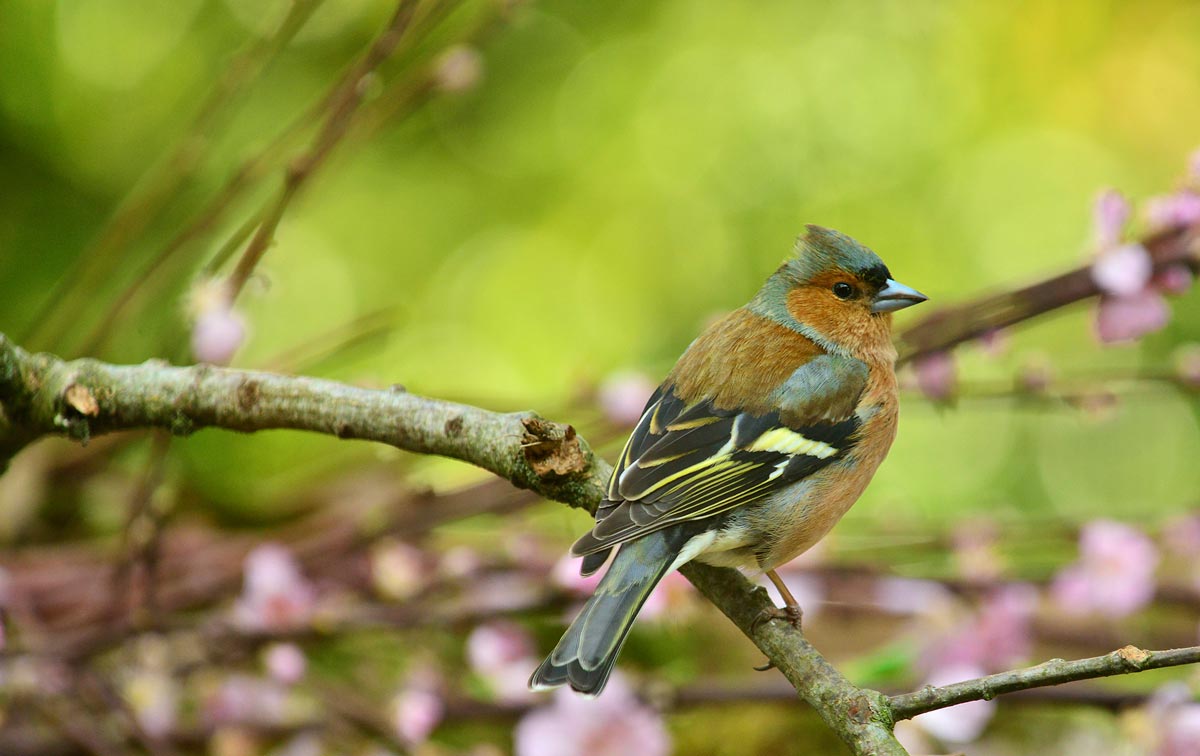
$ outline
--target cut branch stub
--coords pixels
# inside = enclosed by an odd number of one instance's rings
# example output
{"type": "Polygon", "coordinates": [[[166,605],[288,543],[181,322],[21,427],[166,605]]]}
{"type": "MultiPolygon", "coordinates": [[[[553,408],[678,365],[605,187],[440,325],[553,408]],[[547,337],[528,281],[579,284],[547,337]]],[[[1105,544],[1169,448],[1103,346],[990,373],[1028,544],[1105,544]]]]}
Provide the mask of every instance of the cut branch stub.
{"type": "Polygon", "coordinates": [[[524,430],[522,445],[526,461],[534,472],[542,479],[560,479],[587,472],[589,465],[588,455],[584,453],[575,430],[571,425],[564,425],[545,420],[535,415],[521,419],[524,430]]]}

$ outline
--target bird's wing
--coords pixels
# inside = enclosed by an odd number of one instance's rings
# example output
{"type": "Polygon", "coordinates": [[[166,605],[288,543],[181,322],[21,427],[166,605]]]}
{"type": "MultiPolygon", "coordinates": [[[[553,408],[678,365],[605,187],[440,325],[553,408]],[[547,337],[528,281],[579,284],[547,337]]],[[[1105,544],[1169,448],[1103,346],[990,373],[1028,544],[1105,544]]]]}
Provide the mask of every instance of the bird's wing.
{"type": "Polygon", "coordinates": [[[846,454],[855,444],[861,420],[855,413],[867,382],[867,365],[851,358],[823,354],[802,365],[775,392],[770,403],[774,409],[756,414],[744,409],[714,407],[709,399],[686,404],[669,384],[659,387],[620,456],[593,530],[581,538],[571,550],[577,555],[591,554],[681,521],[704,519],[759,500],[810,475],[846,454]]]}

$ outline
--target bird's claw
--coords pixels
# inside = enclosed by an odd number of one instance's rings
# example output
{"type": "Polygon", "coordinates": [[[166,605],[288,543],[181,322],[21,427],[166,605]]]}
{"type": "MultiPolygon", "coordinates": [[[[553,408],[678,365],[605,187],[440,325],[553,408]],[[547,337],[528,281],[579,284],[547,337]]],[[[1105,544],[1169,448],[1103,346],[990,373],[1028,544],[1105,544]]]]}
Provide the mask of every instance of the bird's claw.
{"type": "Polygon", "coordinates": [[[778,607],[773,607],[763,610],[756,618],[752,624],[751,631],[755,632],[762,623],[777,619],[786,621],[797,630],[801,629],[802,619],[803,614],[800,606],[788,605],[782,608],[778,607]]]}

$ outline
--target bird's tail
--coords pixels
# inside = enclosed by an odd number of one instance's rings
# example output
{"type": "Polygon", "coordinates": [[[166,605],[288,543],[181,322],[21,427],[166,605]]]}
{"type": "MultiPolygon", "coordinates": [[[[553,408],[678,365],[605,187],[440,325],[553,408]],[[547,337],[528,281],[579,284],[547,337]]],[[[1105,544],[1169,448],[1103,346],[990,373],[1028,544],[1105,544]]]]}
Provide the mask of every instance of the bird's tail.
{"type": "Polygon", "coordinates": [[[672,566],[682,546],[679,534],[659,530],[622,545],[611,566],[586,604],[567,630],[553,651],[532,675],[529,684],[532,689],[539,690],[568,684],[575,690],[588,695],[599,695],[608,680],[620,650],[638,612],[657,584],[672,566]]]}

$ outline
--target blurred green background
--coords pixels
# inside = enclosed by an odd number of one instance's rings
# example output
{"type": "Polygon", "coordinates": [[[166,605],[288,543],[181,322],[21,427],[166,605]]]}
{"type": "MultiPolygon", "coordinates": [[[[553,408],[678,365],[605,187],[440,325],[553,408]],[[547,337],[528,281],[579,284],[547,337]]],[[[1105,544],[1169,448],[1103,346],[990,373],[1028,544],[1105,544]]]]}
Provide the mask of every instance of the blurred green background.
{"type": "MultiPolygon", "coordinates": [[[[932,307],[1078,264],[1087,253],[1090,199],[1105,185],[1139,196],[1168,188],[1197,139],[1200,104],[1200,10],[1189,3],[934,3],[930,2],[701,4],[685,2],[570,3],[551,0],[520,6],[486,42],[479,87],[432,103],[343,148],[288,212],[261,270],[266,283],[245,300],[251,335],[236,364],[253,366],[364,314],[392,307],[393,326],[387,338],[320,370],[338,378],[403,384],[413,391],[505,408],[559,407],[585,382],[631,366],[661,375],[711,315],[743,303],[784,256],[805,221],[839,228],[877,249],[900,279],[930,294],[932,307]]],[[[0,15],[0,328],[19,339],[59,278],[139,179],[183,134],[199,101],[235,51],[286,3],[124,0],[8,1],[0,15]]],[[[909,406],[896,449],[856,517],[892,516],[900,505],[922,515],[999,505],[1132,515],[1179,505],[1200,483],[1192,407],[1173,396],[1158,396],[1099,432],[1075,418],[971,404],[954,413],[909,406]],[[1026,451],[1029,469],[1015,477],[1004,470],[1026,451]]],[[[85,322],[110,304],[145,261],[237,164],[317,97],[388,15],[388,2],[327,2],[255,85],[230,126],[213,135],[213,153],[145,237],[119,249],[113,271],[96,287],[69,292],[67,302],[85,322]]],[[[1183,300],[1171,332],[1141,348],[1098,351],[1089,339],[1085,309],[1030,329],[1015,340],[1013,358],[985,365],[966,354],[964,376],[1008,375],[1029,351],[1044,350],[1066,374],[1165,358],[1164,344],[1197,332],[1197,307],[1183,300]]],[[[220,438],[190,440],[198,475],[219,479],[232,459],[243,460],[257,486],[312,468],[298,459],[330,460],[325,440],[220,438]]],[[[102,357],[135,362],[164,352],[159,337],[181,319],[186,282],[252,207],[188,252],[192,264],[118,327],[102,357]]],[[[72,353],[70,339],[27,346],[72,353]]]]}
{"type": "MultiPolygon", "coordinates": [[[[279,366],[374,386],[401,383],[411,391],[505,410],[530,408],[588,430],[598,423],[588,390],[617,370],[639,370],[657,381],[710,317],[745,302],[786,254],[806,221],[840,229],[877,250],[900,280],[929,294],[931,303],[897,318],[900,326],[938,307],[1081,264],[1089,257],[1091,200],[1110,185],[1138,198],[1170,189],[1200,137],[1200,8],[1191,2],[778,2],[728,3],[538,0],[507,8],[468,2],[436,33],[383,67],[365,118],[291,206],[241,305],[250,334],[234,366],[279,366]],[[484,22],[479,82],[386,119],[388,86],[484,22]],[[364,316],[385,326],[320,359],[287,360],[364,316]]],[[[108,219],[187,134],[200,104],[236,53],[283,18],[284,0],[6,0],[0,4],[0,329],[27,347],[80,357],[89,332],[145,266],[241,163],[309,108],[387,19],[392,4],[378,0],[326,2],[215,127],[193,145],[204,157],[145,230],[100,255],[93,244],[108,219]],[[68,313],[56,334],[38,326],[47,312],[68,313]],[[90,265],[91,278],[64,286],[64,272],[90,265]]],[[[1064,555],[1047,553],[1030,534],[1043,522],[1074,523],[1101,516],[1155,523],[1195,505],[1200,482],[1196,400],[1168,389],[1138,387],[1102,418],[1061,406],[971,398],[972,386],[1008,384],[1024,364],[1046,358],[1060,377],[1077,378],[1168,366],[1177,346],[1200,337],[1200,307],[1193,298],[1176,298],[1170,327],[1132,347],[1101,349],[1092,338],[1087,306],[1020,327],[999,357],[969,345],[958,353],[964,396],[950,408],[908,394],[898,441],[869,491],[833,536],[841,552],[857,557],[911,534],[943,532],[971,513],[987,513],[1034,540],[1011,543],[1017,574],[1042,575],[1064,555]]],[[[174,445],[187,479],[222,517],[247,523],[286,514],[293,489],[391,451],[288,433],[246,437],[209,431],[174,445]]],[[[185,302],[200,269],[279,184],[275,169],[236,202],[228,217],[184,248],[136,297],[92,356],[126,363],[179,353],[186,340],[185,302]]],[[[461,464],[405,459],[412,482],[446,489],[480,476],[461,464]]],[[[542,505],[529,523],[565,542],[585,527],[585,517],[557,505],[542,505]]],[[[889,564],[897,573],[929,571],[926,553],[889,564]]]]}

